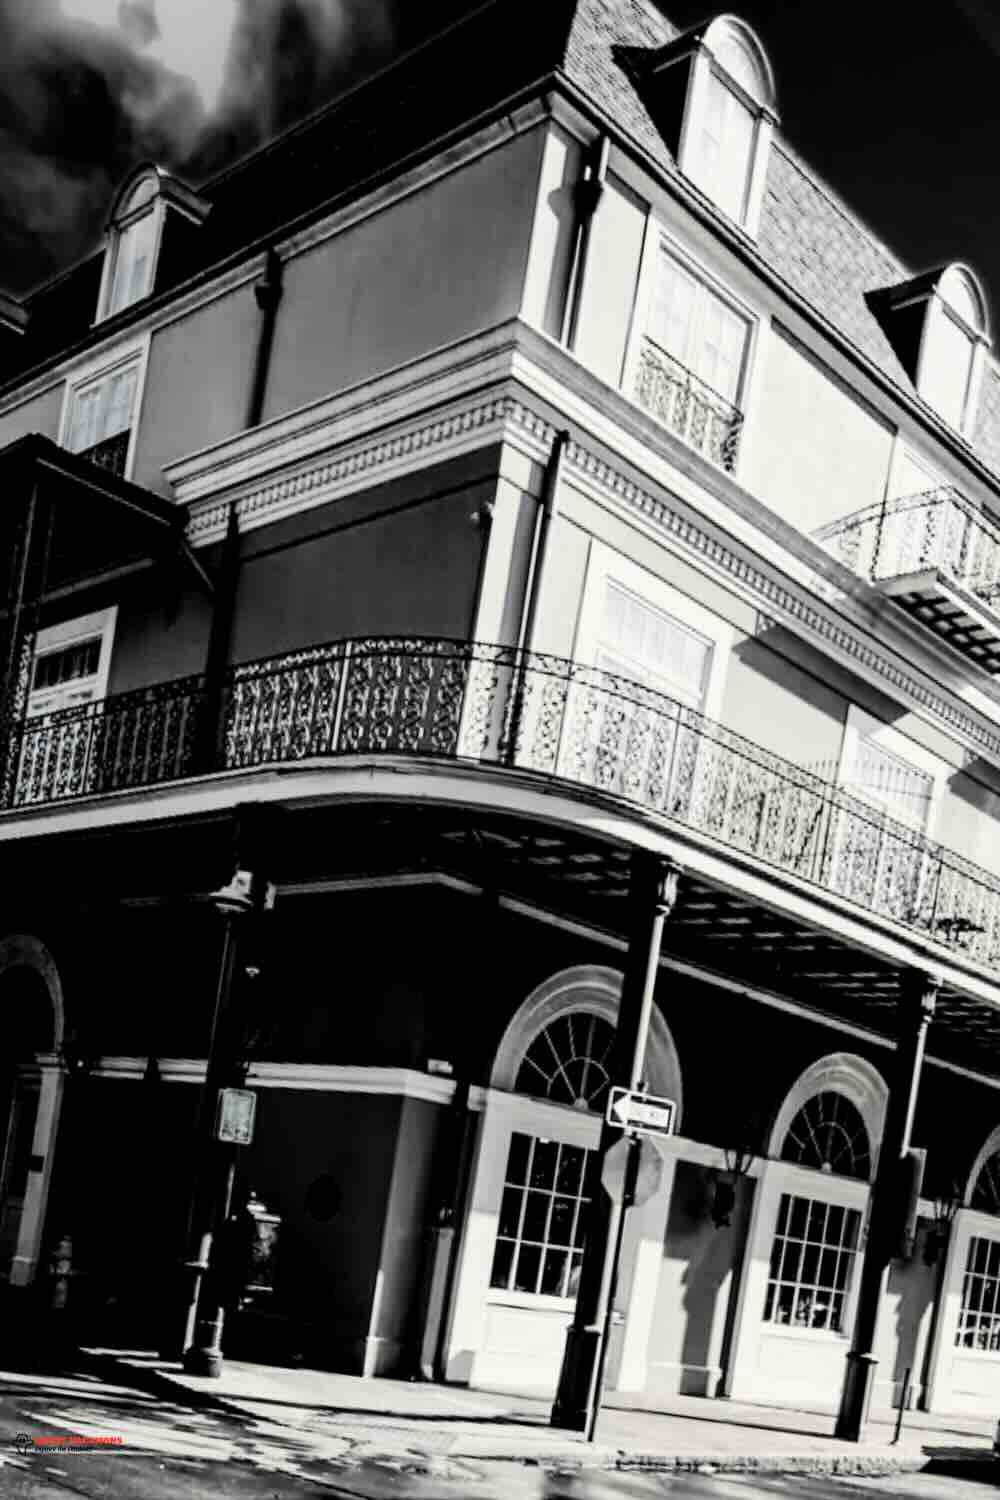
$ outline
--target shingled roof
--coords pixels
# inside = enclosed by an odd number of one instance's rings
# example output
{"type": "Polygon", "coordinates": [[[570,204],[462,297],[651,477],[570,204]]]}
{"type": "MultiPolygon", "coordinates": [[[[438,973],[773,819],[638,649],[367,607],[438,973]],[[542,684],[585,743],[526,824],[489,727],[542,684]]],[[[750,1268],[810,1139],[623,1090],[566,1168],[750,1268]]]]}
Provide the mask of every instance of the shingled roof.
{"type": "MultiPolygon", "coordinates": [[[[651,0],[489,0],[453,26],[199,189],[213,205],[207,222],[158,278],[158,293],[280,231],[286,224],[326,212],[330,203],[366,183],[515,96],[538,92],[561,76],[667,176],[678,169],[635,84],[635,58],[671,43],[679,34],[651,0]]],[[[802,162],[778,135],[771,150],[756,251],[770,271],[909,398],[915,398],[914,387],[866,299],[873,292],[899,284],[913,275],[802,162]]],[[[32,326],[13,356],[23,370],[88,335],[101,262],[97,255],[31,300],[32,326]]],[[[983,384],[971,448],[1000,479],[1000,375],[991,360],[983,384]]]]}

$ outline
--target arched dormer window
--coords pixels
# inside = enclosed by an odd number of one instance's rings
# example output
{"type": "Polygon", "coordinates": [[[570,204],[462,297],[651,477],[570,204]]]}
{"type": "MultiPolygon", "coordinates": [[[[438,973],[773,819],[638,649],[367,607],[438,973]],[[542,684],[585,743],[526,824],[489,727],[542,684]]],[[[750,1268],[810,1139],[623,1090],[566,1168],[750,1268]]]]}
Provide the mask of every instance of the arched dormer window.
{"type": "Polygon", "coordinates": [[[766,54],[754,32],[734,16],[719,16],[704,29],[692,66],[678,158],[680,169],[730,218],[752,235],[757,230],[768,151],[776,117],[774,79],[766,54]]]}
{"type": "Polygon", "coordinates": [[[116,198],[108,221],[107,242],[98,311],[98,319],[111,317],[148,296],[152,291],[168,208],[175,209],[188,219],[200,224],[209,206],[182,184],[155,166],[149,165],[140,168],[127,179],[116,198]]]}
{"type": "Polygon", "coordinates": [[[989,345],[988,321],[985,297],[974,274],[965,266],[953,264],[940,273],[927,300],[918,360],[916,381],[919,394],[953,427],[962,434],[968,431],[974,417],[985,352],[989,345]]]}

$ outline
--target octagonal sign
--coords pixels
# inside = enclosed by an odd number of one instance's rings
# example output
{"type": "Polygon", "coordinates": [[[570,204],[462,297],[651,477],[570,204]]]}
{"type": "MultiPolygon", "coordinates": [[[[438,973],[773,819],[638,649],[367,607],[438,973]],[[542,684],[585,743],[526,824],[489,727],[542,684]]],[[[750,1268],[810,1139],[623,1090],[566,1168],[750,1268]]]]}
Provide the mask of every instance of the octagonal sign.
{"type": "MultiPolygon", "coordinates": [[[[658,1192],[662,1183],[665,1164],[663,1155],[653,1140],[643,1136],[638,1142],[639,1160],[632,1206],[641,1206],[658,1192]]],[[[600,1181],[613,1202],[619,1203],[623,1201],[626,1168],[629,1149],[629,1139],[623,1135],[605,1154],[600,1181]]]]}

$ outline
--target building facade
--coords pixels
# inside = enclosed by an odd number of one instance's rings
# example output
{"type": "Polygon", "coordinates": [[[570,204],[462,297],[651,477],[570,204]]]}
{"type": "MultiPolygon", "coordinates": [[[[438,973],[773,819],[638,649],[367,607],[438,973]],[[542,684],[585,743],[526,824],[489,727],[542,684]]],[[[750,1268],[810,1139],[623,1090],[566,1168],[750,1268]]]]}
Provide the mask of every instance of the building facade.
{"type": "Polygon", "coordinates": [[[657,1192],[628,1215],[606,1380],[648,1402],[679,1392],[836,1406],[854,1325],[880,1148],[897,1086],[897,998],[916,982],[937,997],[911,1130],[926,1159],[915,1240],[882,1277],[875,1403],[898,1404],[909,1369],[915,1399],[932,1411],[994,1412],[1000,1389],[1000,843],[1000,382],[983,290],[964,264],[913,275],[782,141],[777,88],[761,42],[734,16],[681,34],[646,0],[559,0],[528,25],[522,0],[496,0],[214,181],[193,189],[150,164],[120,186],[100,252],[24,301],[0,303],[0,444],[8,573],[3,696],[0,1257],[12,1296],[44,1295],[56,1249],[71,1243],[74,1305],[85,1327],[154,1339],[185,1238],[225,924],[206,897],[231,875],[234,810],[269,810],[268,871],[277,896],[241,952],[235,991],[258,1123],[238,1178],[282,1218],[274,1294],[247,1335],[274,1354],[341,1368],[553,1392],[576,1288],[630,930],[628,890],[637,855],[681,872],[664,933],[644,1081],[678,1109],[657,1192]]]}

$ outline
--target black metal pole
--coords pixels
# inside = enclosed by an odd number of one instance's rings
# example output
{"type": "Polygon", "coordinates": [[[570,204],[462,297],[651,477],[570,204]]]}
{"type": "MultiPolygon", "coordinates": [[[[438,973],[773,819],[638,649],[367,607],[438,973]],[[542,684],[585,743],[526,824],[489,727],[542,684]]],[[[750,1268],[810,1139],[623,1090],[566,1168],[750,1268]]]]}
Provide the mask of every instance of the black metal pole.
{"type": "Polygon", "coordinates": [[[195,1135],[196,1162],[194,1187],[190,1203],[187,1230],[187,1257],[184,1263],[187,1285],[179,1353],[186,1358],[195,1341],[199,1301],[204,1277],[208,1269],[217,1214],[219,1149],[214,1139],[215,1115],[219,1090],[227,1081],[232,1062],[228,1040],[228,1013],[231,1005],[236,957],[236,916],[226,916],[213,1014],[208,1043],[206,1075],[200,1099],[195,1135]]]}
{"type": "MultiPolygon", "coordinates": [[[[600,1181],[605,1154],[621,1138],[622,1130],[604,1121],[598,1150],[589,1160],[585,1192],[589,1200],[587,1233],[574,1316],[569,1328],[551,1421],[554,1426],[582,1432],[589,1431],[611,1282],[620,1208],[612,1204],[600,1181]]],[[[632,926],[609,1078],[610,1085],[636,1089],[643,1074],[646,1045],[662,939],[663,924],[676,899],[678,871],[668,860],[645,853],[633,855],[630,895],[632,926]]]]}
{"type": "Polygon", "coordinates": [[[868,1234],[863,1257],[851,1349],[848,1354],[836,1430],[836,1437],[855,1442],[860,1441],[868,1414],[877,1366],[875,1351],[878,1321],[898,1224],[892,1221],[899,1210],[898,1191],[902,1158],[909,1148],[919,1089],[927,1032],[936,1006],[937,983],[923,973],[911,971],[902,976],[899,1004],[899,1030],[895,1075],[888,1104],[875,1181],[872,1187],[868,1234]]]}
{"type": "Polygon", "coordinates": [[[586,1436],[588,1441],[594,1441],[597,1423],[601,1409],[604,1378],[616,1295],[627,1214],[633,1204],[640,1158],[640,1142],[638,1137],[629,1134],[627,1158],[623,1184],[622,1201],[618,1211],[608,1285],[607,1301],[599,1356],[595,1375],[591,1406],[591,1416],[586,1436]]]}

